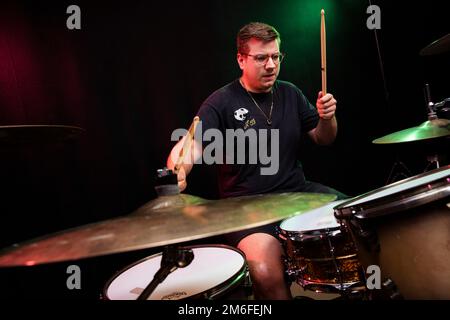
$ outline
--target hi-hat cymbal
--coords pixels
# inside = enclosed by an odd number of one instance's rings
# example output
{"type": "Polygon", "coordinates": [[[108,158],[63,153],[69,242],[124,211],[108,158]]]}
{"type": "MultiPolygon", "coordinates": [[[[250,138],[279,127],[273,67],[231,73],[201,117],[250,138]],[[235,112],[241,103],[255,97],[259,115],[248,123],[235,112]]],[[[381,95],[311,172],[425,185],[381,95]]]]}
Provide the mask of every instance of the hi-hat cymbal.
{"type": "Polygon", "coordinates": [[[397,143],[412,142],[421,140],[437,138],[446,136],[450,136],[450,121],[446,119],[436,119],[434,120],[430,120],[425,122],[419,126],[410,128],[396,132],[390,134],[374,140],[372,142],[375,144],[392,144],[397,143]]]}
{"type": "Polygon", "coordinates": [[[54,142],[58,142],[73,138],[85,130],[79,127],[62,125],[10,125],[8,126],[0,126],[0,146],[11,146],[31,144],[36,144],[54,142]]]}
{"type": "Polygon", "coordinates": [[[242,230],[269,224],[310,210],[335,200],[336,196],[332,194],[302,193],[281,193],[230,198],[216,201],[208,200],[182,194],[174,196],[167,196],[158,198],[143,206],[130,215],[87,225],[50,235],[5,249],[0,252],[0,266],[27,266],[48,263],[74,260],[173,244],[242,230]]]}
{"type": "Polygon", "coordinates": [[[424,48],[420,51],[420,55],[424,56],[427,55],[431,55],[443,53],[449,51],[450,51],[450,33],[433,42],[424,48]]]}

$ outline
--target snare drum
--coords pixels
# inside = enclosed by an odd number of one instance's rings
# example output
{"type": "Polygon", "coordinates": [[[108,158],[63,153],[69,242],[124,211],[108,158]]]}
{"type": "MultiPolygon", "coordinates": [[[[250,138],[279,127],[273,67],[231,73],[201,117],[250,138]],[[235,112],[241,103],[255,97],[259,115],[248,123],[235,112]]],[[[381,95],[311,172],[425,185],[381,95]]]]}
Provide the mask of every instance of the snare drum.
{"type": "MultiPolygon", "coordinates": [[[[213,246],[193,246],[194,260],[186,267],[177,269],[167,276],[165,280],[159,284],[150,296],[149,300],[208,299],[244,299],[248,298],[251,285],[244,254],[240,250],[224,245],[215,245],[213,246]]],[[[103,293],[104,299],[115,300],[136,300],[148,284],[152,281],[153,277],[160,267],[162,252],[137,262],[121,271],[108,281],[103,293]]]]}
{"type": "Polygon", "coordinates": [[[288,275],[300,285],[306,289],[310,289],[319,292],[341,292],[360,285],[363,274],[357,258],[357,251],[350,233],[337,222],[333,214],[333,208],[344,201],[333,201],[324,206],[283,221],[278,229],[278,234],[287,255],[285,262],[288,275]]]}
{"type": "Polygon", "coordinates": [[[380,286],[382,290],[374,290],[374,295],[383,298],[403,297],[407,299],[450,299],[450,165],[426,173],[397,182],[352,199],[335,207],[335,216],[349,227],[353,234],[359,249],[359,258],[365,269],[372,265],[379,266],[381,275],[381,284],[385,279],[390,286],[380,286]]]}

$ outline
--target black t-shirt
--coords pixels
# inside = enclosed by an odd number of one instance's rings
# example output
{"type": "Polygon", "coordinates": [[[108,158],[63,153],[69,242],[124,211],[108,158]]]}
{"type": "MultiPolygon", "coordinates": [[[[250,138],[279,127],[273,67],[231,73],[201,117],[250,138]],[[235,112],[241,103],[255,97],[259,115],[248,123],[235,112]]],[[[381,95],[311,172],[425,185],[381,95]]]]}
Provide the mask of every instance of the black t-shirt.
{"type": "MultiPolygon", "coordinates": [[[[248,153],[245,158],[245,164],[237,164],[236,153],[237,139],[235,143],[233,164],[229,163],[231,159],[223,158],[223,164],[218,164],[220,197],[227,197],[265,193],[297,191],[305,181],[303,171],[298,160],[300,141],[303,134],[316,127],[319,120],[317,111],[298,88],[291,83],[278,80],[274,84],[272,93],[251,93],[253,100],[237,79],[216,91],[207,98],[200,108],[197,114],[201,121],[203,134],[210,128],[221,130],[224,140],[222,153],[226,155],[225,140],[227,129],[241,129],[245,132],[253,128],[257,133],[261,129],[267,129],[267,140],[268,156],[272,163],[261,164],[258,146],[258,158],[257,163],[250,161],[248,153]],[[271,140],[276,136],[271,134],[270,129],[278,129],[279,139],[279,163],[278,170],[275,170],[275,154],[271,153],[271,140]],[[269,116],[273,98],[272,125],[266,123],[269,116]],[[271,168],[272,174],[261,174],[261,168],[271,168]]],[[[246,151],[250,150],[247,138],[246,151]]],[[[208,143],[204,141],[203,148],[207,147],[208,143]]],[[[261,136],[257,135],[259,146],[261,136]]]]}

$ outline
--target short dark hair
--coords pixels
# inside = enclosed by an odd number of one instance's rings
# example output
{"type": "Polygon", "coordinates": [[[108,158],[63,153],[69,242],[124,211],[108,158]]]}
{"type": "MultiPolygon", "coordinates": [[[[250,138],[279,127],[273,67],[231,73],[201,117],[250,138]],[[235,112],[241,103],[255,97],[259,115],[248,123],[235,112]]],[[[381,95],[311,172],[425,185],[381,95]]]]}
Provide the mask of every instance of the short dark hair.
{"type": "Polygon", "coordinates": [[[274,40],[278,40],[279,45],[281,41],[279,32],[272,26],[264,23],[258,22],[251,22],[240,29],[237,35],[237,49],[238,53],[245,54],[249,53],[248,42],[253,38],[260,40],[266,43],[274,40]]]}

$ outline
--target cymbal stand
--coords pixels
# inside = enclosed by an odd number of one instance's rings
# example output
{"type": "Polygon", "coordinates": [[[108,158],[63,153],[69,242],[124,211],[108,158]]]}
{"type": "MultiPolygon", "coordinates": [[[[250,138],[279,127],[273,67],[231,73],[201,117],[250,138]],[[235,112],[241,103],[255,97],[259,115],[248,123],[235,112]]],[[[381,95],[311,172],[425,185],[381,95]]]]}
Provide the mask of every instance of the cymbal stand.
{"type": "Polygon", "coordinates": [[[159,284],[162,283],[167,276],[178,268],[183,268],[189,265],[192,261],[194,257],[194,254],[192,249],[179,248],[178,246],[169,245],[164,248],[161,261],[161,266],[154,276],[153,280],[152,280],[138,297],[137,300],[147,300],[159,284]]]}
{"type": "MultiPolygon", "coordinates": [[[[429,88],[429,84],[425,84],[425,89],[424,87],[425,95],[425,99],[427,104],[428,110],[428,118],[430,121],[438,118],[437,115],[437,109],[441,108],[448,102],[450,102],[450,98],[447,98],[437,103],[433,103],[431,100],[430,90],[429,88]]],[[[428,172],[430,166],[433,165],[437,167],[435,168],[440,168],[439,158],[438,154],[432,154],[427,156],[428,165],[425,168],[424,172],[428,172]]]]}
{"type": "Polygon", "coordinates": [[[428,120],[434,120],[438,118],[437,115],[437,110],[441,108],[444,112],[447,108],[443,108],[446,103],[450,102],[450,97],[443,100],[437,103],[433,103],[431,100],[430,90],[429,88],[429,84],[425,84],[424,92],[425,96],[426,103],[428,110],[428,120]]]}
{"type": "Polygon", "coordinates": [[[429,83],[425,84],[424,92],[425,94],[425,98],[428,110],[428,120],[433,120],[437,119],[437,115],[436,111],[434,107],[435,106],[433,102],[431,100],[431,96],[430,94],[429,83]]]}
{"type": "MultiPolygon", "coordinates": [[[[425,86],[424,90],[425,98],[428,110],[428,120],[434,120],[438,118],[436,112],[436,108],[438,104],[434,104],[431,100],[430,89],[429,90],[429,86],[428,82],[425,86]]],[[[436,168],[439,168],[439,159],[437,154],[432,154],[434,155],[428,155],[427,158],[428,163],[426,167],[425,168],[424,172],[428,172],[430,165],[436,164],[436,168]]],[[[446,102],[441,102],[442,104],[446,102]]]]}
{"type": "Polygon", "coordinates": [[[435,168],[432,169],[435,169],[440,168],[439,158],[437,154],[432,154],[434,155],[428,155],[427,158],[428,163],[426,167],[425,168],[424,172],[426,172],[430,170],[429,168],[431,165],[435,165],[435,168]]]}
{"type": "Polygon", "coordinates": [[[412,176],[411,172],[405,164],[401,161],[400,161],[397,156],[397,159],[392,167],[388,177],[386,181],[385,185],[387,185],[395,182],[412,176]],[[397,167],[401,167],[398,170],[397,167]]]}
{"type": "Polygon", "coordinates": [[[450,102],[450,97],[448,98],[447,98],[439,102],[434,104],[435,109],[442,108],[442,112],[443,111],[449,111],[450,109],[448,108],[443,108],[446,103],[450,102]]]}

